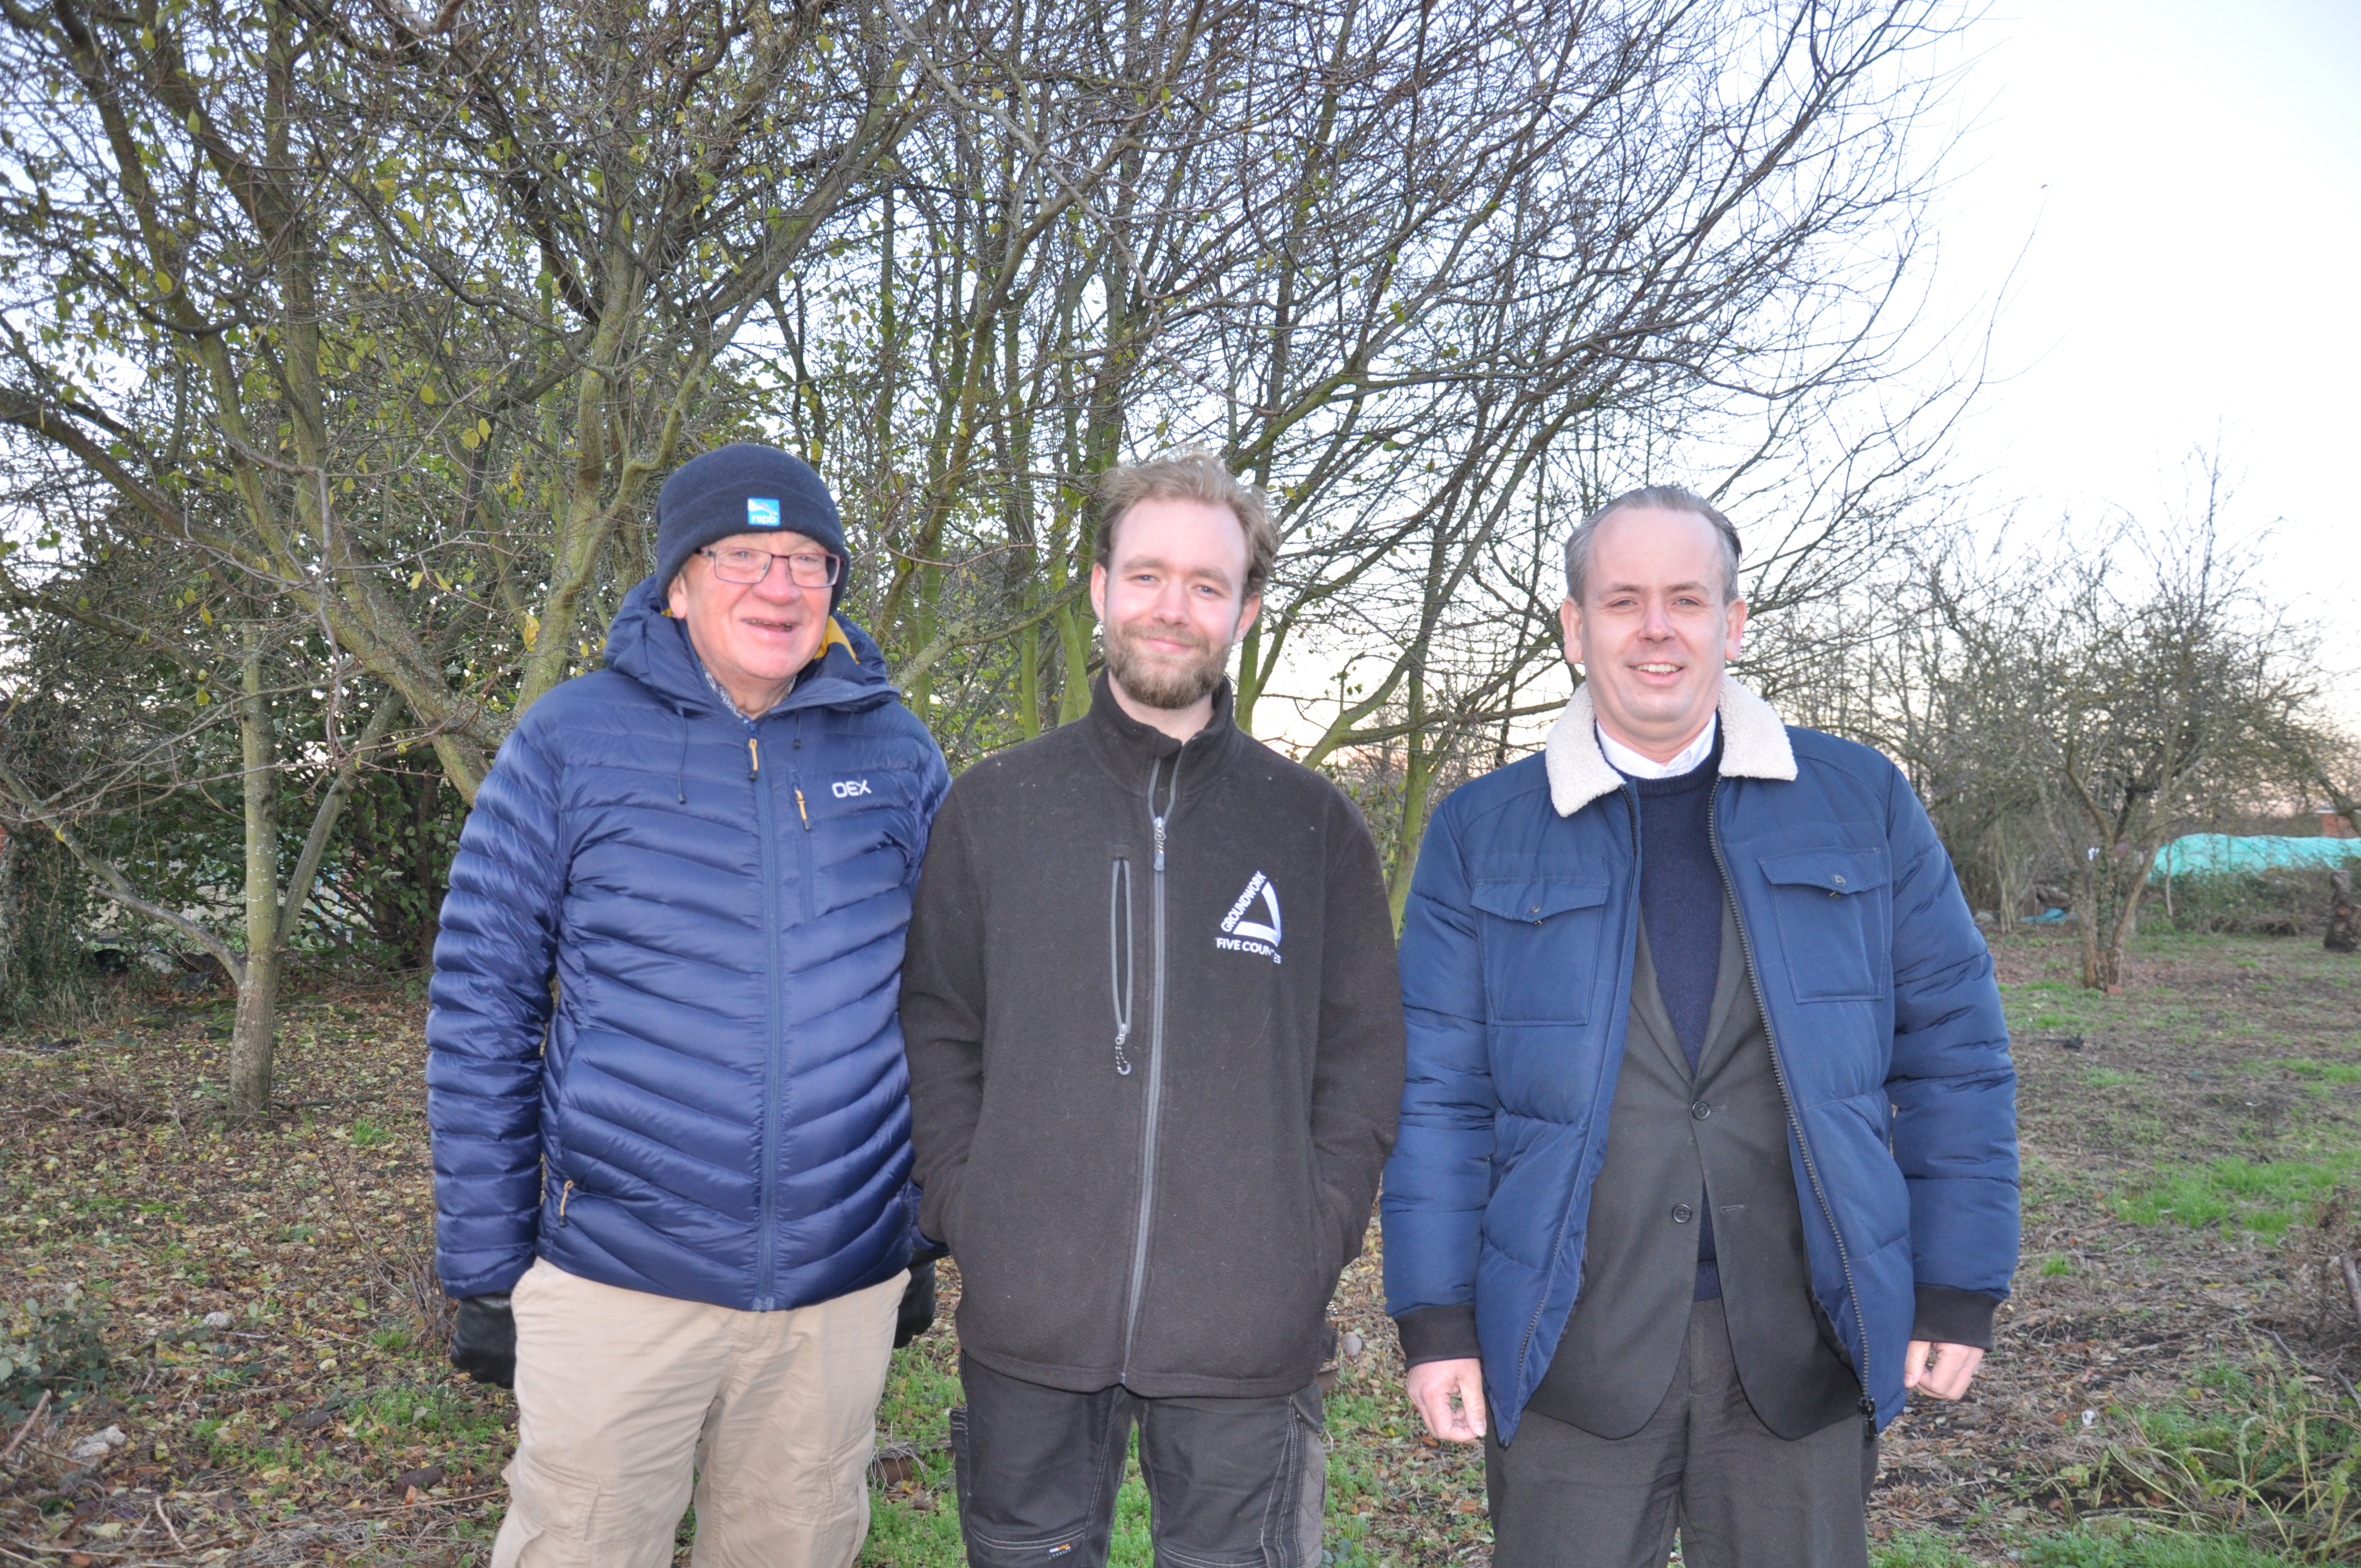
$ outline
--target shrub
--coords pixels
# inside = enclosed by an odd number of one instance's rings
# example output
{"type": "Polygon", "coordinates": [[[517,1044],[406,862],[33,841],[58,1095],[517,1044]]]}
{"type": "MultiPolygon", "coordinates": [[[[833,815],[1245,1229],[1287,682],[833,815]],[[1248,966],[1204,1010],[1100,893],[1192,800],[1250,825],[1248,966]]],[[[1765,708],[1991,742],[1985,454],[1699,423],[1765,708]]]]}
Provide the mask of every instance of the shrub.
{"type": "Polygon", "coordinates": [[[89,901],[89,879],[63,845],[39,828],[29,826],[9,829],[0,853],[0,1024],[14,1025],[74,1012],[89,997],[91,973],[79,929],[89,901]]]}
{"type": "MultiPolygon", "coordinates": [[[[2169,925],[2185,933],[2289,936],[2314,935],[2323,929],[2330,904],[2330,872],[2315,868],[2275,868],[2257,873],[2213,873],[2172,878],[2169,899],[2169,925]]],[[[2164,878],[2152,878],[2145,919],[2165,920],[2168,902],[2164,878]]]]}
{"type": "Polygon", "coordinates": [[[2214,1365],[2188,1392],[2162,1406],[2112,1419],[2112,1439],[2095,1465],[2070,1467],[2058,1477],[2070,1504],[2131,1509],[2160,1523],[2209,1535],[2234,1531],[2304,1563],[2352,1563],[2361,1552],[2361,1508],[2353,1486],[2361,1464],[2361,1425],[2341,1387],[2312,1380],[2257,1342],[2244,1360],[2214,1365]]]}

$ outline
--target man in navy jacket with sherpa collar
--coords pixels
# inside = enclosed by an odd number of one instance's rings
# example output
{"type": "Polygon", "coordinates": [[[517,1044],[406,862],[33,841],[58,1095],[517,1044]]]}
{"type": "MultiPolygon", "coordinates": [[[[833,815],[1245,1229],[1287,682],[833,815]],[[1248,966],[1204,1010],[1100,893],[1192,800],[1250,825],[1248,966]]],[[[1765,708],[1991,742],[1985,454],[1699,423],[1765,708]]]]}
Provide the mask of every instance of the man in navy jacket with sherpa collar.
{"type": "Polygon", "coordinates": [[[658,496],[658,570],[626,596],[598,670],[563,684],[525,712],[484,783],[465,828],[442,915],[427,1031],[440,1278],[461,1305],[453,1360],[483,1380],[515,1383],[520,1436],[494,1564],[653,1568],[672,1563],[675,1530],[696,1478],[697,1564],[850,1568],[867,1528],[866,1464],[916,1234],[906,1075],[895,1003],[913,887],[948,774],[938,747],[889,686],[876,645],[836,613],[850,563],[835,503],[808,466],[770,447],[733,444],[682,465],[658,496]]]}
{"type": "Polygon", "coordinates": [[[1538,756],[1463,786],[1436,813],[1416,870],[1400,954],[1410,1057],[1400,1134],[1382,1198],[1388,1298],[1411,1365],[1409,1393],[1436,1436],[1485,1442],[1498,1568],[1622,1568],[1664,1564],[1676,1530],[1690,1568],[1817,1568],[1867,1563],[1864,1515],[1880,1430],[1913,1389],[1956,1399],[1977,1370],[2015,1265],[2019,1228],[2013,1069],[1991,960],[1926,814],[1894,764],[1866,748],[1782,724],[1769,706],[1724,674],[1744,629],[1736,531],[1700,497],[1668,486],[1623,495],[1580,525],[1567,545],[1566,650],[1587,676],[1538,756]]]}

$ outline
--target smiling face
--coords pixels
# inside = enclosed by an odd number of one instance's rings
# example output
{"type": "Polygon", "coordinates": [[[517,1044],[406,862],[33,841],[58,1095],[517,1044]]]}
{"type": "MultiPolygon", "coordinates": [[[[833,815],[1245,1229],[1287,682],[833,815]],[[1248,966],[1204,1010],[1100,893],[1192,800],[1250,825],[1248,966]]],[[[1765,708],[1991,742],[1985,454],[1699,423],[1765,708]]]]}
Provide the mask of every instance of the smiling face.
{"type": "MultiPolygon", "coordinates": [[[[757,715],[774,706],[818,652],[825,634],[832,588],[796,587],[785,561],[774,561],[762,581],[751,586],[723,582],[715,576],[711,557],[701,552],[691,556],[668,590],[671,613],[684,620],[699,658],[745,714],[757,715]]],[[[798,533],[741,533],[717,541],[707,549],[718,552],[741,547],[777,554],[826,548],[798,533]]]]}
{"type": "Polygon", "coordinates": [[[1609,737],[1658,762],[1669,761],[1701,732],[1716,709],[1726,663],[1738,653],[1748,609],[1742,600],[1724,600],[1727,564],[1717,531],[1707,519],[1689,512],[1635,507],[1610,512],[1592,535],[1585,604],[1567,599],[1560,610],[1568,657],[1583,665],[1599,728],[1609,737]]]}
{"type": "Polygon", "coordinates": [[[1109,565],[1093,567],[1092,600],[1104,626],[1106,666],[1120,706],[1142,721],[1186,740],[1211,717],[1211,696],[1225,671],[1228,653],[1258,611],[1259,598],[1241,597],[1249,554],[1243,527],[1226,509],[1194,500],[1155,499],[1136,502],[1119,520],[1109,565]]]}

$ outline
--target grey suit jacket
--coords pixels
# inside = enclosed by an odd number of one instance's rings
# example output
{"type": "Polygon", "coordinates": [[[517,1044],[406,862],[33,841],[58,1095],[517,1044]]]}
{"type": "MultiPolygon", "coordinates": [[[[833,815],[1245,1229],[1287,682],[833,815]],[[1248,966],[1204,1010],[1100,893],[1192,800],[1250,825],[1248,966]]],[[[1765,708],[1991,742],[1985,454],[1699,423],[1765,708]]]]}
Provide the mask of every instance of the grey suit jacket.
{"type": "Polygon", "coordinates": [[[1862,1388],[1810,1294],[1790,1134],[1767,1037],[1734,919],[1724,907],[1719,977],[1700,1064],[1693,1077],[1661,997],[1643,927],[1639,938],[1631,1014],[1603,1166],[1592,1194],[1581,1283],[1567,1331],[1528,1408],[1611,1440],[1637,1432],[1664,1398],[1681,1354],[1697,1274],[1698,1206],[1711,1203],[1722,1296],[1738,1376],[1756,1416],[1779,1437],[1802,1437],[1858,1412],[1862,1388]]]}

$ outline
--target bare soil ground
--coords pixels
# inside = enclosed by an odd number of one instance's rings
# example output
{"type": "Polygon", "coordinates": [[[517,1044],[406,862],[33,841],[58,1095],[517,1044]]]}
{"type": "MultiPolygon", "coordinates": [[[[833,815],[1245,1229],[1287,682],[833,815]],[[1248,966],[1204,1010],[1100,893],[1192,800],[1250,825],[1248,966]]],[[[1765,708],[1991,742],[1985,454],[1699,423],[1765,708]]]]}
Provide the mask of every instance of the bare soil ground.
{"type": "MultiPolygon", "coordinates": [[[[237,1127],[220,1114],[227,999],[157,986],[126,1002],[118,1023],[0,1043],[0,1356],[32,1352],[60,1388],[36,1420],[25,1375],[0,1378],[0,1445],[25,1437],[0,1472],[0,1555],[17,1563],[479,1563],[498,1521],[513,1411],[507,1395],[457,1380],[441,1360],[448,1313],[434,1286],[418,983],[313,977],[286,1010],[278,1110],[237,1127]]],[[[2141,1412],[2202,1398],[2223,1365],[2278,1365],[2332,1408],[2361,1373],[2361,1325],[2313,1256],[2330,1246],[2299,1223],[2338,1180],[2361,1185],[2361,964],[2300,938],[2145,939],[2121,997],[2081,992],[2067,943],[2023,937],[1999,948],[2020,1074],[2026,1205],[2025,1259],[1994,1354],[1966,1401],[1916,1406],[1889,1431],[1873,1523],[1886,1564],[2004,1560],[2028,1540],[2092,1514],[2156,1515],[2161,1502],[2099,1464],[2141,1412]]],[[[1424,1441],[1400,1394],[1400,1356],[1384,1314],[1373,1251],[1347,1272],[1335,1311],[1348,1349],[1332,1399],[1331,1542],[1337,1563],[1481,1563],[1488,1553],[1478,1461],[1424,1441]]],[[[884,1409],[869,1563],[958,1562],[943,1413],[957,1399],[947,1270],[944,1327],[899,1356],[884,1409]]],[[[1117,1561],[1146,1563],[1144,1502],[1132,1487],[1124,1503],[1117,1561]]]]}

